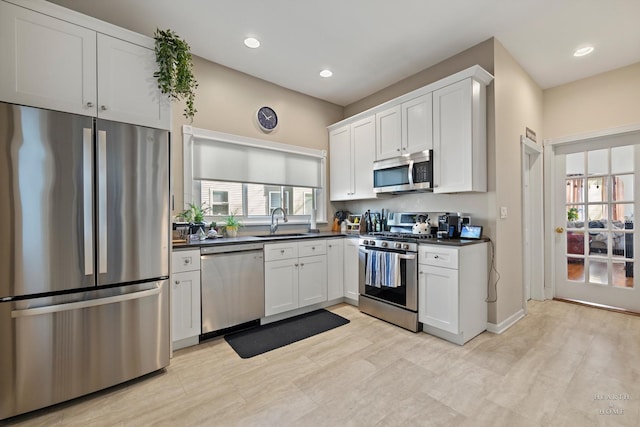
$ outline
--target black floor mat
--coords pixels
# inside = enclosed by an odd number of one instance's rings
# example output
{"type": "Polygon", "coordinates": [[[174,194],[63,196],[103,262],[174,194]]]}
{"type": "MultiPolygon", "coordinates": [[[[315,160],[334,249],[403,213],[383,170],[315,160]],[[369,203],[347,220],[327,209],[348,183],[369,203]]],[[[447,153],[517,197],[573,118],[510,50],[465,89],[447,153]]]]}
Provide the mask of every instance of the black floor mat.
{"type": "Polygon", "coordinates": [[[349,323],[347,319],[326,310],[321,309],[315,311],[255,328],[226,335],[225,339],[241,358],[249,358],[290,344],[343,325],[349,323]]]}

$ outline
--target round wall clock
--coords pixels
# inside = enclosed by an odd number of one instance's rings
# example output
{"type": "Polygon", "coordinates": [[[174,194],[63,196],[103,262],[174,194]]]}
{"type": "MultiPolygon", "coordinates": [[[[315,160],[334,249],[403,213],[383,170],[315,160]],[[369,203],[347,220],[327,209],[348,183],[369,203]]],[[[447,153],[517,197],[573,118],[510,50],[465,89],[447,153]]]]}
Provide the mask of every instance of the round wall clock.
{"type": "Polygon", "coordinates": [[[261,129],[266,132],[269,132],[276,128],[278,121],[277,115],[273,109],[267,106],[262,106],[257,112],[257,121],[261,129]]]}

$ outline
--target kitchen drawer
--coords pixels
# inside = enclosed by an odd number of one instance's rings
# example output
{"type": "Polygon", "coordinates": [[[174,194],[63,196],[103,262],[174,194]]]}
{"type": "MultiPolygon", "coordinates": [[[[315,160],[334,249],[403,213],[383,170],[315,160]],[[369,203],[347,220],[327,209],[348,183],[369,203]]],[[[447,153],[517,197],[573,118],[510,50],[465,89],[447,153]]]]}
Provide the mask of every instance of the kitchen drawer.
{"type": "Polygon", "coordinates": [[[200,250],[199,249],[193,250],[172,251],[172,272],[175,273],[191,271],[196,271],[200,270],[200,250]]]}
{"type": "Polygon", "coordinates": [[[430,245],[420,245],[418,250],[419,254],[419,264],[422,264],[453,269],[458,269],[458,249],[449,247],[430,245]]]}
{"type": "Polygon", "coordinates": [[[289,243],[266,244],[264,246],[264,261],[272,261],[296,258],[298,257],[298,246],[297,242],[287,242],[289,243]]]}
{"type": "Polygon", "coordinates": [[[322,255],[326,254],[326,240],[313,240],[311,241],[298,242],[298,256],[301,257],[311,256],[318,255],[322,255]]]}

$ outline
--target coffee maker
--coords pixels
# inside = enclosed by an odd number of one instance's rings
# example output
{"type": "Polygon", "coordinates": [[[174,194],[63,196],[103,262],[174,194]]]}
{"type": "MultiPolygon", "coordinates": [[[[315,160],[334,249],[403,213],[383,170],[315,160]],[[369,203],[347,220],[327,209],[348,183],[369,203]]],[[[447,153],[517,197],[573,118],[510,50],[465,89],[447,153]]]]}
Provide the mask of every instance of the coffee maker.
{"type": "Polygon", "coordinates": [[[457,212],[455,213],[445,213],[438,216],[438,228],[439,234],[445,234],[449,238],[455,238],[459,237],[462,225],[470,223],[471,218],[470,214],[457,212]]]}

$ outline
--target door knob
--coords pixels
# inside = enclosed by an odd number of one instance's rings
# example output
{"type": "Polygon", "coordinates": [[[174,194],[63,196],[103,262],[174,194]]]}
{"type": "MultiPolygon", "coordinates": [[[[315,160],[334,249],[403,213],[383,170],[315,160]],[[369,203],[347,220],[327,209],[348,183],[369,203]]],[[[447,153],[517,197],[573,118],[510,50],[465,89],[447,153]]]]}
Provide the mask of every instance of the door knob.
{"type": "Polygon", "coordinates": [[[563,227],[557,227],[555,230],[556,233],[561,234],[565,231],[563,227]]]}

